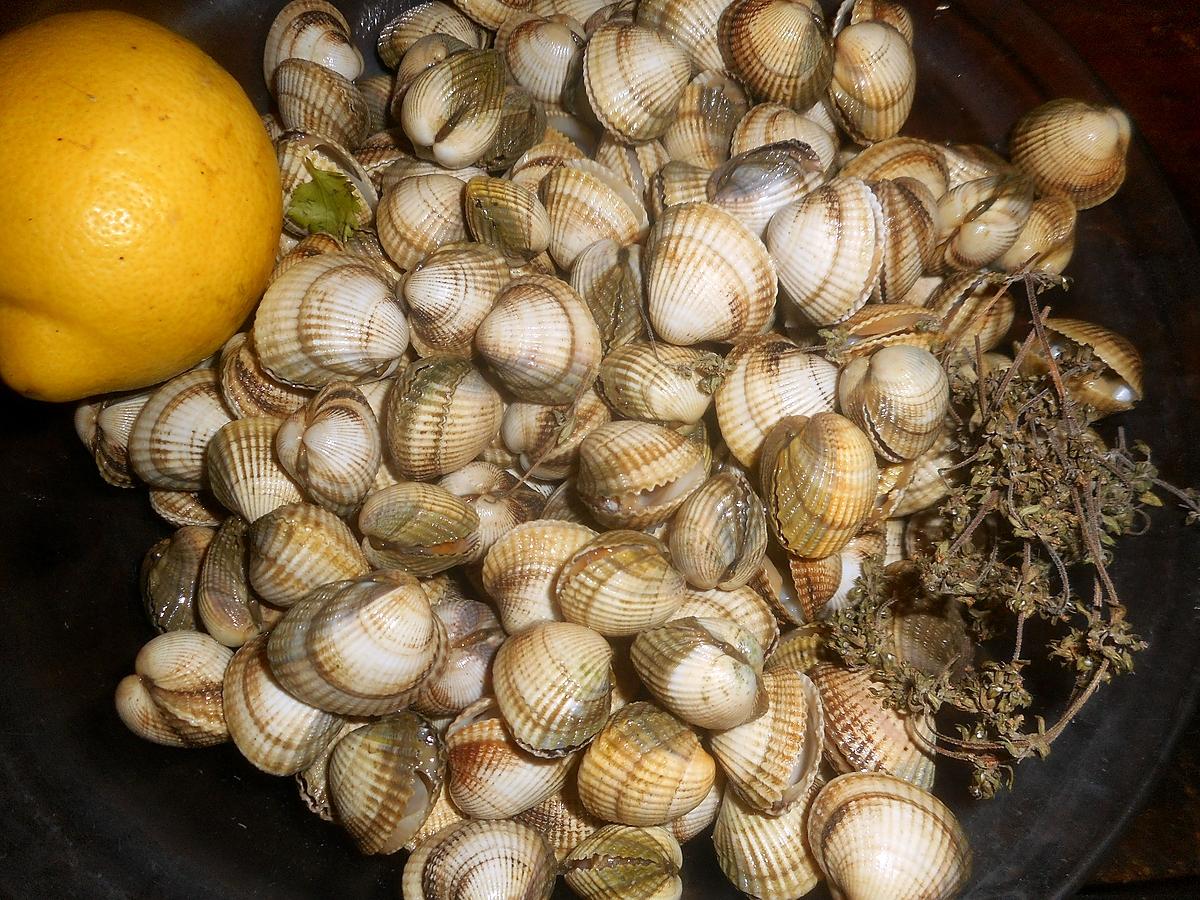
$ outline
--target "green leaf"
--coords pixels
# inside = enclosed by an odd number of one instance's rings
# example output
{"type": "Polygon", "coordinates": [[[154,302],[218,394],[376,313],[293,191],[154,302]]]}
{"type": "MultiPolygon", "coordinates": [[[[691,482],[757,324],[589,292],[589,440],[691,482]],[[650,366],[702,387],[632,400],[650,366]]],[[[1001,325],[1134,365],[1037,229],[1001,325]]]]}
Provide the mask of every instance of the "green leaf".
{"type": "Polygon", "coordinates": [[[323,171],[306,159],[304,164],[312,179],[294,189],[286,214],[288,219],[311,234],[324,233],[345,241],[352,235],[365,211],[361,200],[349,179],[340,173],[323,171]]]}

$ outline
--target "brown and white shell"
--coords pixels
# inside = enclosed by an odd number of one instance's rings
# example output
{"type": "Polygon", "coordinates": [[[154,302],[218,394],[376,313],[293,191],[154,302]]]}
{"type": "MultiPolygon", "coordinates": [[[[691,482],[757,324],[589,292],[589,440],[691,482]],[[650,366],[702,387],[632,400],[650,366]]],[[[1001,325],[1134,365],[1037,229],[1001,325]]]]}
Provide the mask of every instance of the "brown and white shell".
{"type": "Polygon", "coordinates": [[[249,530],[247,571],[249,582],[260,597],[279,607],[290,607],[316,588],[329,583],[366,575],[370,568],[349,526],[329,510],[306,503],[291,503],[273,510],[252,523],[249,530]]]}
{"type": "Polygon", "coordinates": [[[622,897],[631,900],[670,900],[681,897],[682,883],[679,875],[682,864],[682,852],[678,842],[668,830],[660,827],[638,828],[620,825],[606,825],[582,840],[563,862],[564,879],[573,892],[588,900],[617,900],[622,897]]]}
{"type": "Polygon", "coordinates": [[[264,79],[269,87],[278,64],[287,58],[301,58],[317,63],[351,80],[358,78],[363,68],[363,58],[354,45],[349,24],[340,11],[325,0],[294,0],[280,10],[273,21],[265,43],[263,65],[264,79]]]}
{"type": "Polygon", "coordinates": [[[155,390],[142,407],[128,435],[127,446],[128,461],[134,474],[152,487],[182,491],[199,491],[205,484],[205,451],[212,436],[232,418],[222,399],[215,369],[194,369],[177,376],[155,390]]]}
{"type": "Polygon", "coordinates": [[[909,42],[893,25],[877,20],[865,20],[850,25],[839,32],[834,42],[834,59],[830,95],[840,122],[853,141],[867,145],[895,136],[907,120],[915,96],[916,62],[909,42]]]}
{"type": "Polygon", "coordinates": [[[353,82],[337,72],[307,59],[289,58],[279,62],[271,78],[271,86],[284,128],[323,135],[345,148],[356,148],[370,133],[370,115],[366,102],[353,82]]]}
{"type": "Polygon", "coordinates": [[[444,488],[420,482],[401,482],[378,490],[367,497],[359,511],[357,528],[363,535],[362,549],[368,560],[377,568],[398,568],[421,578],[443,572],[474,558],[479,538],[479,520],[474,508],[444,488]]]}
{"type": "Polygon", "coordinates": [[[231,337],[222,348],[217,369],[221,394],[227,408],[235,417],[264,416],[282,419],[304,406],[311,395],[310,389],[293,386],[275,378],[263,368],[254,346],[252,333],[240,332],[231,337]]]}
{"type": "Polygon", "coordinates": [[[408,49],[421,38],[429,34],[440,33],[452,36],[474,47],[480,46],[480,32],[471,21],[451,5],[437,0],[422,0],[405,9],[383,25],[378,38],[377,47],[381,61],[389,68],[395,69],[408,49]]]}
{"type": "Polygon", "coordinates": [[[408,307],[412,341],[424,357],[440,352],[467,357],[471,354],[475,332],[490,310],[499,291],[510,279],[508,263],[497,249],[479,243],[452,243],[439,247],[418,264],[403,281],[403,294],[408,307]]]}
{"type": "Polygon", "coordinates": [[[723,362],[717,354],[699,349],[638,341],[619,346],[603,358],[599,372],[599,384],[605,398],[621,416],[648,421],[693,424],[701,419],[712,402],[712,396],[723,375],[723,362]]]}
{"type": "Polygon", "coordinates": [[[726,791],[714,827],[712,838],[718,862],[724,874],[737,889],[750,896],[770,900],[781,900],[806,896],[821,880],[822,874],[808,848],[806,826],[811,797],[796,802],[778,815],[764,813],[746,802],[734,791],[726,791]]]}
{"type": "Polygon", "coordinates": [[[708,201],[736,216],[756,237],[763,238],[770,220],[779,209],[804,197],[825,179],[820,161],[812,149],[799,141],[792,140],[757,147],[729,159],[712,171],[707,187],[708,201]]]}
{"type": "Polygon", "coordinates": [[[880,349],[869,357],[856,357],[842,370],[838,387],[840,407],[845,415],[862,429],[881,458],[891,463],[915,459],[930,448],[941,432],[949,407],[949,383],[943,366],[929,351],[922,348],[899,344],[880,349]]]}
{"type": "Polygon", "coordinates": [[[276,461],[274,450],[274,439],[279,424],[277,419],[266,417],[249,417],[231,421],[218,430],[209,443],[206,455],[207,480],[214,496],[225,508],[251,522],[281,506],[302,501],[301,490],[276,461]]]}
{"type": "Polygon", "coordinates": [[[950,188],[950,179],[947,164],[941,147],[920,139],[906,136],[896,136],[875,143],[863,149],[841,169],[842,177],[855,177],[867,181],[896,180],[902,178],[911,178],[926,185],[936,202],[950,188]]]}
{"type": "Polygon", "coordinates": [[[496,51],[467,49],[452,54],[424,71],[409,86],[402,99],[399,121],[418,154],[448,169],[458,169],[478,163],[486,156],[501,130],[505,90],[504,61],[496,51]]]}
{"type": "Polygon", "coordinates": [[[611,411],[593,388],[586,391],[572,405],[550,405],[515,402],[507,405],[501,425],[501,435],[505,448],[519,456],[519,464],[524,471],[537,478],[550,479],[566,478],[576,466],[579,446],[591,431],[612,419],[611,411]]]}
{"type": "Polygon", "coordinates": [[[717,44],[730,71],[744,82],[757,100],[776,102],[800,111],[809,108],[825,93],[833,71],[833,54],[829,36],[819,5],[805,0],[734,0],[720,16],[717,44]]]}
{"type": "Polygon", "coordinates": [[[761,501],[745,477],[734,471],[724,471],[716,474],[689,496],[671,521],[669,536],[672,560],[693,587],[703,590],[718,589],[731,590],[747,583],[757,570],[766,551],[767,531],[765,512],[761,501]]]}
{"type": "Polygon", "coordinates": [[[677,0],[643,0],[637,4],[635,22],[664,34],[689,53],[697,71],[713,70],[720,71],[726,66],[717,39],[719,18],[728,4],[722,0],[688,0],[684,3],[677,0]]]}
{"type": "Polygon", "coordinates": [[[385,191],[376,212],[377,226],[380,243],[390,259],[403,271],[411,270],[441,245],[466,240],[466,230],[462,199],[465,182],[449,174],[424,174],[406,177],[385,191]]]}
{"type": "Polygon", "coordinates": [[[566,159],[543,177],[538,187],[538,195],[548,214],[551,226],[549,253],[562,269],[570,269],[580,254],[592,244],[601,239],[610,239],[622,246],[640,241],[648,228],[647,212],[638,198],[617,173],[600,163],[585,159],[566,159]]]}
{"type": "Polygon", "coordinates": [[[402,882],[402,900],[450,900],[461,897],[500,897],[527,900],[549,900],[554,886],[557,868],[554,854],[539,833],[529,826],[510,820],[468,820],[449,825],[431,837],[412,853],[405,864],[402,882]]]}
{"type": "Polygon", "coordinates": [[[197,616],[206,631],[225,646],[237,648],[259,634],[270,630],[282,615],[282,611],[261,601],[249,584],[248,567],[249,548],[247,523],[238,516],[228,516],[218,528],[205,553],[196,587],[195,608],[197,616]]]}
{"type": "Polygon", "coordinates": [[[425,679],[412,708],[425,715],[438,716],[455,715],[490,692],[490,670],[492,658],[506,636],[491,607],[477,600],[449,597],[440,601],[431,600],[433,612],[442,622],[447,634],[448,650],[445,666],[425,679]]]}

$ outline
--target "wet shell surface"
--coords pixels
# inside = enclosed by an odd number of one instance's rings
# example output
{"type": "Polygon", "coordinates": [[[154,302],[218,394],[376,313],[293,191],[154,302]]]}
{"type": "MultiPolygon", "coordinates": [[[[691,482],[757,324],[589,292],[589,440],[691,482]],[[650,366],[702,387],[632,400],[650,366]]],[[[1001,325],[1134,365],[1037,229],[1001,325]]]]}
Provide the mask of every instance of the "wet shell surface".
{"type": "Polygon", "coordinates": [[[404,281],[403,294],[408,307],[413,341],[425,357],[439,352],[468,357],[471,353],[475,332],[490,310],[499,291],[510,279],[508,266],[502,254],[496,249],[478,243],[453,243],[440,247],[420,262],[404,281]]]}
{"type": "Polygon", "coordinates": [[[560,862],[585,838],[603,826],[603,822],[586,811],[579,796],[572,777],[564,787],[535,806],[515,817],[519,821],[532,827],[540,833],[554,852],[560,862]]]}
{"type": "Polygon", "coordinates": [[[283,124],[289,130],[297,130],[323,135],[344,147],[355,148],[368,136],[370,129],[370,113],[366,102],[354,83],[339,73],[307,59],[289,58],[278,64],[271,79],[271,85],[283,124]]]}
{"type": "Polygon", "coordinates": [[[820,160],[808,146],[798,141],[786,141],[755,148],[731,158],[717,167],[710,176],[707,188],[708,201],[733,214],[753,233],[761,239],[773,215],[781,208],[804,197],[824,180],[820,160]]]}
{"type": "Polygon", "coordinates": [[[431,599],[433,612],[442,622],[447,633],[448,651],[445,666],[425,679],[412,708],[423,714],[439,716],[455,715],[490,691],[490,669],[492,660],[505,635],[491,607],[484,603],[466,598],[446,599],[436,603],[431,599]]]}
{"type": "Polygon", "coordinates": [[[576,894],[589,900],[677,900],[682,894],[682,883],[679,874],[682,863],[682,852],[678,842],[667,830],[659,827],[637,828],[619,825],[606,825],[582,840],[564,861],[564,880],[576,894]]]}
{"type": "Polygon", "coordinates": [[[209,545],[202,563],[196,588],[196,613],[205,630],[225,646],[237,648],[259,634],[270,630],[282,615],[281,610],[262,603],[250,586],[248,576],[248,524],[238,516],[229,516],[221,524],[209,545]]]}
{"type": "Polygon", "coordinates": [[[757,570],[766,551],[767,531],[764,507],[745,477],[735,472],[725,471],[714,475],[685,501],[671,522],[669,537],[672,560],[693,587],[703,590],[715,588],[730,590],[746,584],[757,570]]]}
{"type": "MultiPolygon", "coordinates": [[[[1101,325],[1083,320],[1064,318],[1051,318],[1045,324],[1050,333],[1051,350],[1057,356],[1073,346],[1088,348],[1107,368],[1097,373],[1082,373],[1066,382],[1067,389],[1076,402],[1091,406],[1093,419],[1130,409],[1144,396],[1143,363],[1140,353],[1128,338],[1101,325]]],[[[1024,364],[1032,371],[1045,369],[1045,363],[1036,352],[1024,364]]]]}
{"type": "Polygon", "coordinates": [[[951,811],[934,796],[899,779],[879,774],[847,774],[829,781],[813,801],[807,824],[808,840],[813,856],[833,887],[844,895],[865,898],[950,898],[958,895],[971,875],[971,854],[965,833],[951,811]]]}
{"type": "Polygon", "coordinates": [[[350,528],[332,512],[308,503],[295,503],[282,506],[259,518],[249,527],[247,572],[250,583],[262,598],[280,607],[289,607],[316,588],[329,583],[366,575],[369,567],[350,528]]]}
{"type": "Polygon", "coordinates": [[[452,900],[469,897],[520,898],[522,900],[549,900],[554,884],[557,868],[553,852],[536,830],[527,825],[508,820],[466,821],[450,825],[434,835],[409,856],[404,868],[402,890],[403,900],[452,900]]]}
{"type": "Polygon", "coordinates": [[[759,100],[776,102],[797,109],[807,109],[826,91],[833,71],[833,54],[827,29],[817,4],[796,0],[734,0],[720,16],[718,42],[724,59],[732,72],[744,81],[752,94],[759,100]]]}
{"type": "Polygon", "coordinates": [[[712,395],[723,374],[722,359],[714,353],[693,348],[685,348],[639,341],[619,347],[606,356],[600,366],[599,381],[605,397],[619,413],[630,418],[651,421],[692,424],[701,419],[712,401],[712,395]]]}
{"type": "Polygon", "coordinates": [[[802,113],[778,103],[761,103],[749,109],[736,126],[731,137],[730,155],[738,155],[761,146],[785,141],[796,140],[808,145],[817,156],[823,170],[828,171],[835,161],[837,150],[837,138],[818,123],[802,113]]]}
{"type": "Polygon", "coordinates": [[[211,527],[185,526],[178,529],[175,533],[152,546],[143,559],[140,574],[140,585],[143,602],[152,625],[159,631],[191,630],[195,628],[195,595],[202,561],[215,534],[211,527]]]}
{"type": "Polygon", "coordinates": [[[401,482],[376,491],[368,496],[359,511],[358,528],[363,535],[363,552],[376,568],[399,568],[415,576],[424,577],[444,572],[474,557],[479,539],[479,518],[474,508],[441,486],[417,482],[401,482]]]}
{"type": "Polygon", "coordinates": [[[993,263],[1013,246],[1031,214],[1034,196],[1032,182],[1027,178],[1002,175],[983,178],[968,182],[952,189],[938,201],[939,234],[938,239],[938,252],[942,266],[946,269],[972,271],[993,263]]]}
{"type": "Polygon", "coordinates": [[[222,400],[216,372],[212,369],[194,369],[172,379],[155,391],[142,407],[129,433],[127,447],[129,464],[136,476],[153,487],[182,491],[198,491],[204,486],[205,476],[204,454],[210,438],[232,418],[222,400]]]}
{"type": "Polygon", "coordinates": [[[907,120],[915,96],[916,64],[910,44],[896,28],[882,21],[866,20],[845,27],[835,39],[834,62],[830,93],[841,123],[854,141],[868,145],[895,136],[907,120]]]}
{"type": "Polygon", "coordinates": [[[609,239],[622,246],[640,241],[646,232],[648,219],[644,205],[616,173],[600,163],[585,159],[568,159],[550,170],[539,183],[538,196],[547,211],[551,226],[549,251],[555,262],[563,269],[570,269],[581,253],[598,240],[609,239]]]}
{"type": "Polygon", "coordinates": [[[1012,247],[994,262],[994,266],[1008,272],[1016,272],[1028,265],[1030,270],[1059,274],[1066,268],[1074,252],[1076,236],[1077,208],[1072,200],[1064,195],[1046,195],[1035,200],[1028,218],[1012,247]]]}
{"type": "Polygon", "coordinates": [[[402,11],[384,25],[380,32],[377,44],[380,59],[389,69],[395,69],[408,49],[421,38],[429,34],[440,33],[454,37],[473,47],[481,45],[479,31],[473,23],[454,7],[439,0],[423,0],[402,11]]]}
{"type": "Polygon", "coordinates": [[[235,417],[266,416],[279,419],[285,418],[305,404],[311,394],[310,390],[290,385],[275,378],[264,369],[253,344],[252,335],[248,333],[239,333],[232,336],[222,349],[218,366],[218,374],[221,393],[227,408],[235,417]]]}
{"type": "Polygon", "coordinates": [[[645,337],[646,333],[640,246],[636,244],[621,246],[614,240],[605,238],[596,241],[577,256],[571,269],[570,284],[588,305],[600,331],[602,345],[606,355],[615,349],[645,337]]]}
{"type": "Polygon", "coordinates": [[[931,447],[941,432],[949,407],[949,384],[942,364],[928,351],[918,347],[896,345],[881,349],[868,358],[860,357],[853,360],[842,371],[839,381],[839,401],[843,413],[862,429],[881,458],[893,462],[915,459],[931,447]]]}
{"type": "Polygon", "coordinates": [[[682,3],[677,0],[644,0],[637,5],[636,22],[666,35],[675,43],[689,53],[697,70],[722,70],[725,65],[717,39],[717,27],[721,14],[728,4],[721,0],[694,0],[682,3]]]}
{"type": "Polygon", "coordinates": [[[314,62],[351,80],[358,78],[363,68],[363,58],[353,43],[349,23],[337,8],[324,0],[292,0],[275,16],[266,39],[263,64],[264,79],[269,86],[276,69],[284,59],[301,58],[314,62]]]}
{"type": "Polygon", "coordinates": [[[821,880],[822,874],[808,848],[806,829],[809,805],[807,801],[798,801],[778,815],[771,815],[754,808],[734,791],[726,791],[714,828],[712,838],[718,862],[724,874],[737,889],[760,900],[789,900],[807,895],[821,880]]]}
{"type": "Polygon", "coordinates": [[[597,427],[612,420],[612,412],[593,388],[586,391],[572,405],[550,405],[516,402],[507,405],[501,425],[501,437],[506,448],[518,456],[521,470],[537,478],[549,479],[566,478],[576,466],[579,446],[589,433],[597,427]]]}
{"type": "Polygon", "coordinates": [[[206,454],[206,464],[208,481],[214,496],[227,509],[252,522],[280,506],[301,501],[301,490],[279,465],[274,455],[274,439],[278,424],[277,420],[265,417],[235,419],[221,428],[210,441],[206,454]]]}
{"type": "Polygon", "coordinates": [[[718,589],[703,591],[687,588],[682,604],[676,610],[673,620],[691,617],[723,619],[738,625],[751,633],[765,653],[775,646],[779,633],[779,623],[767,602],[755,587],[747,586],[727,591],[718,589]]]}
{"type": "Polygon", "coordinates": [[[504,62],[495,50],[463,50],[450,56],[426,70],[413,81],[404,94],[400,112],[400,124],[420,155],[447,169],[458,169],[476,164],[484,157],[501,129],[505,82],[504,62]]]}
{"type": "Polygon", "coordinates": [[[873,144],[865,148],[844,166],[841,171],[842,177],[853,177],[868,181],[895,180],[901,178],[911,178],[920,182],[928,188],[935,200],[940,199],[950,187],[948,168],[941,147],[920,139],[904,136],[897,136],[873,144]]]}
{"type": "Polygon", "coordinates": [[[377,226],[380,243],[389,258],[403,271],[411,270],[426,257],[443,244],[463,241],[467,238],[462,199],[464,182],[449,174],[423,174],[405,178],[385,193],[377,210],[377,226]]]}
{"type": "Polygon", "coordinates": [[[714,168],[729,158],[731,137],[736,126],[746,112],[748,104],[744,93],[737,83],[720,72],[701,72],[684,89],[674,119],[662,136],[663,162],[669,159],[679,160],[708,168],[714,168]]]}

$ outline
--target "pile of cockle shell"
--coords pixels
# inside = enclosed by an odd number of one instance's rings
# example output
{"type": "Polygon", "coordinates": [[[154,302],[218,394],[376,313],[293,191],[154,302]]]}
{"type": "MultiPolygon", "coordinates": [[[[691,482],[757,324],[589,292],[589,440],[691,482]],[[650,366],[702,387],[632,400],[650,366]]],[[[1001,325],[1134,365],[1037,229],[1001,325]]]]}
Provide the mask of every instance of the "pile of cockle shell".
{"type": "MultiPolygon", "coordinates": [[[[558,873],[583,898],[678,898],[682,844],[710,827],[720,866],[738,889],[757,898],[799,898],[825,877],[839,897],[951,897],[969,879],[970,849],[955,816],[933,796],[933,724],[884,708],[867,677],[818,660],[818,620],[842,604],[867,558],[900,559],[932,524],[920,515],[948,492],[948,370],[1000,345],[1015,316],[1003,273],[1060,273],[1073,252],[1076,212],[1108,199],[1122,183],[1130,126],[1121,111],[1063,99],[1038,107],[1015,124],[1009,161],[986,149],[899,136],[914,98],[913,18],[889,0],[848,2],[830,19],[806,0],[477,0],[417,2],[383,27],[377,52],[393,74],[366,76],[345,18],[324,0],[296,0],[281,11],[268,36],[264,72],[279,107],[266,121],[277,143],[286,206],[317,171],[343,176],[357,211],[346,241],[287,222],[277,266],[252,324],[212,359],[154,389],[82,405],[76,425],[109,482],[148,485],[154,509],[179,530],[150,550],[143,567],[143,597],[158,630],[117,690],[117,711],[135,734],[173,747],[230,741],[262,771],[295,777],[311,810],[346,827],[365,854],[411,850],[403,875],[404,897],[548,897],[558,873]]],[[[1049,320],[1057,345],[1086,344],[1109,368],[1068,385],[1100,414],[1127,408],[1141,396],[1141,362],[1126,340],[1091,322],[1049,320]]],[[[932,614],[896,618],[898,652],[933,674],[964,661],[955,630],[932,614]]]]}

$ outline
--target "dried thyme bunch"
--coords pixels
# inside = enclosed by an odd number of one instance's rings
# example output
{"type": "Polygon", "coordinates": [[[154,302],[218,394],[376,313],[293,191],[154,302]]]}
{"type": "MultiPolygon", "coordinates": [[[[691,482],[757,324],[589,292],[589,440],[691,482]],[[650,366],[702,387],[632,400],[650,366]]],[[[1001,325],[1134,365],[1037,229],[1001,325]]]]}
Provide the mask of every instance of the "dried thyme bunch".
{"type": "Polygon", "coordinates": [[[938,734],[938,753],[972,764],[972,794],[990,799],[1002,783],[1012,784],[1015,763],[1031,755],[1047,755],[1050,745],[1098,688],[1116,674],[1132,671],[1135,652],[1147,646],[1134,632],[1109,573],[1116,538],[1146,528],[1145,507],[1162,505],[1155,490],[1172,492],[1188,510],[1189,523],[1200,517],[1200,506],[1194,491],[1179,491],[1159,479],[1146,444],[1127,447],[1122,435],[1111,449],[1088,425],[1090,409],[1078,405],[1064,386],[1080,375],[1100,372],[1105,366],[1086,348],[1076,348],[1054,358],[1035,296],[1035,281],[1026,279],[1033,325],[1010,368],[989,371],[983,354],[976,352],[973,363],[951,367],[954,433],[960,459],[951,492],[939,508],[940,533],[907,561],[887,568],[867,566],[855,590],[857,600],[830,620],[829,646],[849,667],[871,670],[886,703],[893,708],[942,716],[953,723],[955,734],[938,734]],[[1054,660],[1074,674],[1074,689],[1065,710],[1052,726],[1032,711],[1035,701],[1025,677],[1036,653],[1054,660]],[[907,658],[896,638],[895,619],[913,611],[934,614],[942,625],[940,665],[907,658]],[[1034,353],[1047,362],[1045,374],[1031,374],[1022,364],[1034,353]],[[1026,622],[1041,619],[1040,640],[1026,640],[1026,622]],[[1071,583],[1089,580],[1087,593],[1075,593],[1071,583]]]}

